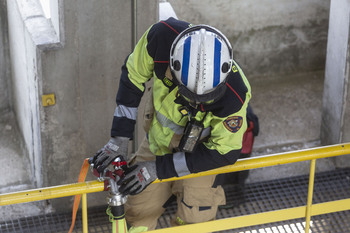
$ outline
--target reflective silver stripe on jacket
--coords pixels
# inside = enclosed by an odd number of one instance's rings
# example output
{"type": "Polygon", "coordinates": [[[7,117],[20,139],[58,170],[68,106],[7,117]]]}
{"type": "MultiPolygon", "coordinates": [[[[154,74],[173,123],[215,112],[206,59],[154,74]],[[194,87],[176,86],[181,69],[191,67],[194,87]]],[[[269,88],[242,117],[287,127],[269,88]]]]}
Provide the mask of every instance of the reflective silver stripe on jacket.
{"type": "Polygon", "coordinates": [[[202,132],[200,139],[201,140],[210,135],[211,131],[211,127],[206,127],[208,128],[205,128],[202,132]]]}
{"type": "MultiPolygon", "coordinates": [[[[157,112],[156,117],[159,122],[163,127],[167,127],[171,129],[174,133],[179,135],[183,134],[185,127],[180,126],[176,124],[172,121],[167,118],[159,112],[157,112]]],[[[204,129],[201,135],[201,138],[199,139],[202,139],[210,135],[211,131],[211,127],[208,127],[204,129]]]]}
{"type": "Polygon", "coordinates": [[[137,108],[135,107],[127,107],[123,105],[118,105],[115,110],[114,115],[114,116],[119,117],[125,117],[132,120],[136,120],[137,116],[137,108]]]}
{"type": "Polygon", "coordinates": [[[185,154],[185,152],[177,152],[173,154],[173,161],[175,169],[179,177],[184,176],[190,174],[190,172],[187,166],[185,154]]]}
{"type": "Polygon", "coordinates": [[[157,111],[156,114],[157,119],[160,124],[164,127],[170,128],[174,133],[179,135],[184,133],[184,127],[181,126],[176,124],[172,121],[165,117],[164,115],[157,111]]]}

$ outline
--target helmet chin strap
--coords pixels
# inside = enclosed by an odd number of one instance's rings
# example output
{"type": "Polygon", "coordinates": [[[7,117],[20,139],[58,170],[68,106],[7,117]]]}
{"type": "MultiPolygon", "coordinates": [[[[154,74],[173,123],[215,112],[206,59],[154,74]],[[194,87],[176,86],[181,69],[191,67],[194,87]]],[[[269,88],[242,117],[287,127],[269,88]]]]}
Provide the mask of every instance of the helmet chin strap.
{"type": "Polygon", "coordinates": [[[192,115],[196,115],[196,113],[200,110],[199,105],[201,104],[192,103],[194,102],[187,99],[187,98],[178,93],[177,92],[177,96],[174,102],[183,106],[187,109],[187,111],[191,112],[192,115]]]}
{"type": "Polygon", "coordinates": [[[197,109],[198,109],[198,107],[200,103],[197,103],[189,102],[189,104],[192,108],[197,109]]]}

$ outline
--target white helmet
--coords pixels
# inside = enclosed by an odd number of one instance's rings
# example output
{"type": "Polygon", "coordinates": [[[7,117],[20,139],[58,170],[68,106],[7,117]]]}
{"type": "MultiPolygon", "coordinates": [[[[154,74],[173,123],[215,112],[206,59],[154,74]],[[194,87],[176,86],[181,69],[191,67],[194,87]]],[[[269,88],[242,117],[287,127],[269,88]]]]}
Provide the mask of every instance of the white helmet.
{"type": "Polygon", "coordinates": [[[183,96],[189,101],[197,104],[204,103],[213,102],[221,98],[225,91],[227,85],[225,85],[227,76],[232,67],[232,49],[229,41],[221,32],[214,28],[206,25],[196,25],[185,30],[176,37],[171,47],[170,54],[170,68],[173,76],[179,87],[179,94],[183,96]]]}

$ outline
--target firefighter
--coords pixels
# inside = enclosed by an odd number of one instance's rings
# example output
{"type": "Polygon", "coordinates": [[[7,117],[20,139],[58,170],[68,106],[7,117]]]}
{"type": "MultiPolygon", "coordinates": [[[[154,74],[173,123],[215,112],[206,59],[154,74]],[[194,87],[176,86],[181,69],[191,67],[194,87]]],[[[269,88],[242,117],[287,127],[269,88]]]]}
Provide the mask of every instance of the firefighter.
{"type": "Polygon", "coordinates": [[[118,181],[119,191],[125,195],[130,195],[126,204],[126,220],[131,227],[130,232],[139,232],[155,229],[158,219],[164,211],[164,204],[172,197],[176,197],[178,208],[172,222],[173,226],[207,221],[215,219],[218,206],[225,204],[225,195],[222,187],[214,185],[215,175],[155,184],[150,184],[156,179],[163,179],[182,176],[234,164],[240,155],[243,135],[247,128],[246,111],[251,95],[250,86],[242,70],[233,58],[232,49],[229,41],[219,30],[207,25],[194,25],[172,18],[153,24],[144,34],[123,65],[119,88],[116,99],[117,105],[114,115],[110,140],[93,158],[94,167],[100,174],[117,155],[127,156],[128,141],[132,138],[139,104],[145,90],[145,85],[153,76],[153,86],[150,98],[144,113],[144,125],[146,136],[137,152],[132,164],[125,172],[125,176],[118,181]]]}

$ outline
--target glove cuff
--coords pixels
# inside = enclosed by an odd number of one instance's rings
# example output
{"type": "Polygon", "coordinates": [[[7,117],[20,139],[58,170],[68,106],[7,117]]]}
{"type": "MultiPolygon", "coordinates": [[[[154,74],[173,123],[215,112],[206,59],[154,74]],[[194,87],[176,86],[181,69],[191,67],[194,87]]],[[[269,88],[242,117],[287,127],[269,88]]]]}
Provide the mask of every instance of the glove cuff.
{"type": "Polygon", "coordinates": [[[139,165],[142,168],[146,168],[144,176],[147,181],[151,178],[153,180],[157,179],[158,178],[157,173],[156,165],[155,161],[148,161],[144,162],[140,162],[139,165]]]}
{"type": "Polygon", "coordinates": [[[128,148],[129,138],[125,137],[111,137],[107,145],[111,145],[109,147],[114,151],[118,153],[118,155],[121,155],[127,158],[128,150],[128,148]]]}
{"type": "Polygon", "coordinates": [[[110,142],[116,145],[128,144],[128,143],[130,139],[126,137],[122,137],[116,136],[115,137],[111,137],[109,141],[110,142]]]}
{"type": "Polygon", "coordinates": [[[120,147],[119,146],[115,144],[110,141],[105,145],[105,149],[106,147],[107,149],[112,151],[116,153],[120,147]]]}

